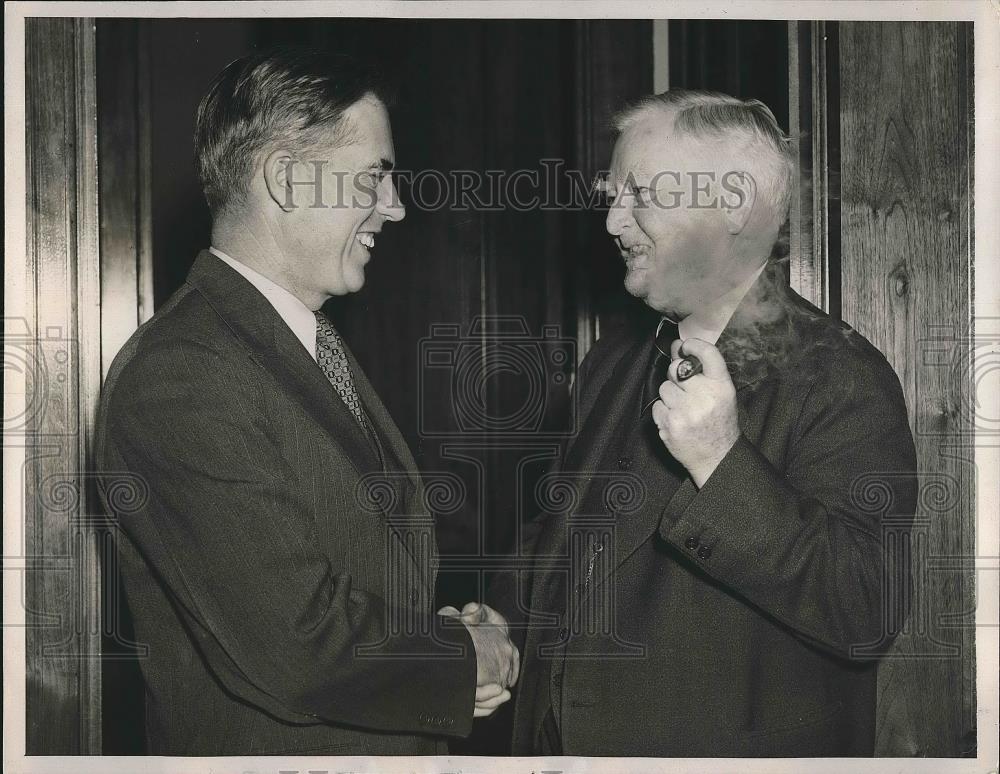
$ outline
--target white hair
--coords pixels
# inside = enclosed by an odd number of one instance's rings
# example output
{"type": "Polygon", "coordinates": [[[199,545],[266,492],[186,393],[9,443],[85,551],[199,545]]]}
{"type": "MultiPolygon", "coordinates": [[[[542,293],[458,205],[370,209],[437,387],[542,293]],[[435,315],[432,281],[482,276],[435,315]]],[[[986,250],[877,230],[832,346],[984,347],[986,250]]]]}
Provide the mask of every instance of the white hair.
{"type": "Polygon", "coordinates": [[[745,101],[725,94],[715,92],[677,89],[642,98],[623,109],[614,117],[614,127],[620,133],[644,119],[655,116],[665,116],[673,119],[672,129],[682,135],[725,140],[735,152],[746,154],[759,193],[773,209],[777,227],[781,226],[787,218],[791,194],[795,180],[795,155],[789,140],[780,127],[772,111],[763,103],[755,99],[745,101]]]}

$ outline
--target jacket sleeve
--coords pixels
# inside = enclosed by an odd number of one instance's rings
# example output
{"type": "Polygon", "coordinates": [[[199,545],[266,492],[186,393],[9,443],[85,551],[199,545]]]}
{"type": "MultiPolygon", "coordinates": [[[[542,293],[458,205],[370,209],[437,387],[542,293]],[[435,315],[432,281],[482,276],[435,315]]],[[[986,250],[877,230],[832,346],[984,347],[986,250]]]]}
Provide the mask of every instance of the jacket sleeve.
{"type": "Polygon", "coordinates": [[[883,518],[891,515],[893,528],[907,530],[916,506],[917,484],[915,452],[899,381],[884,359],[858,359],[815,379],[804,402],[783,469],[763,455],[744,434],[699,491],[689,479],[673,496],[660,523],[660,534],[718,581],[806,639],[841,656],[858,656],[860,647],[884,645],[890,638],[884,620],[886,594],[902,594],[910,572],[901,563],[884,561],[883,518]]]}
{"type": "Polygon", "coordinates": [[[199,343],[181,342],[160,345],[132,361],[123,371],[102,409],[103,457],[144,478],[149,490],[148,506],[141,513],[121,518],[123,528],[161,578],[170,578],[169,596],[218,647],[203,650],[209,666],[237,696],[285,720],[303,722],[331,721],[386,732],[466,735],[471,730],[476,679],[476,653],[465,627],[441,620],[428,609],[399,615],[397,619],[412,622],[401,635],[390,635],[388,603],[378,595],[359,588],[319,550],[314,525],[316,518],[270,435],[272,431],[257,401],[258,386],[244,375],[249,363],[236,364],[199,343]],[[356,652],[357,647],[379,643],[378,658],[356,652]]]}

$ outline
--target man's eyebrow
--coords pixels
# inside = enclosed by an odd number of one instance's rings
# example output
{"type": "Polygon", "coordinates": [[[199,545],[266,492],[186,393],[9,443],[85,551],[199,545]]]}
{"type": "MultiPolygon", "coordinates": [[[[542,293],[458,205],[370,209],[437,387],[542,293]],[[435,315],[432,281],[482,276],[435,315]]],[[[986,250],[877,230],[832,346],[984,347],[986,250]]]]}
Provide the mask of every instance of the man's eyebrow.
{"type": "Polygon", "coordinates": [[[385,172],[391,171],[394,167],[394,162],[384,158],[382,158],[377,161],[373,161],[369,166],[368,169],[373,170],[379,170],[385,172]]]}

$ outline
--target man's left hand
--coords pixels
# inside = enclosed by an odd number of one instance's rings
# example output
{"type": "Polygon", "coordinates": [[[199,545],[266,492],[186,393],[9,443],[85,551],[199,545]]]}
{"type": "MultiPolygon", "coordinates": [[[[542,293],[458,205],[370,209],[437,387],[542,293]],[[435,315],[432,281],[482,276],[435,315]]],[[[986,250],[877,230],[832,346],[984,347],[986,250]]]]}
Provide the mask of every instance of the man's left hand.
{"type": "Polygon", "coordinates": [[[735,388],[722,355],[714,345],[695,337],[681,342],[675,341],[671,349],[674,358],[668,371],[668,379],[659,388],[660,399],[653,404],[652,417],[659,431],[659,436],[670,453],[685,466],[697,486],[701,488],[736,442],[740,434],[735,388]],[[678,381],[677,369],[682,357],[693,354],[702,362],[703,372],[685,381],[678,381]]]}

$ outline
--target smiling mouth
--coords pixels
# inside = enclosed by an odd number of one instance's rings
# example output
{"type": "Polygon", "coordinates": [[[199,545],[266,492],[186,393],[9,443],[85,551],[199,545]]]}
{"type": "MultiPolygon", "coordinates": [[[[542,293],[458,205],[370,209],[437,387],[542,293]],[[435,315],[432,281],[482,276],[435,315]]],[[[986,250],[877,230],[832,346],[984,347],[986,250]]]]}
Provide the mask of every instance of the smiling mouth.
{"type": "Polygon", "coordinates": [[[375,237],[373,232],[359,232],[356,236],[356,240],[367,249],[370,250],[374,247],[375,237]]]}
{"type": "Polygon", "coordinates": [[[639,244],[628,247],[621,246],[620,253],[628,268],[638,268],[633,265],[648,254],[649,245],[639,244]]]}

